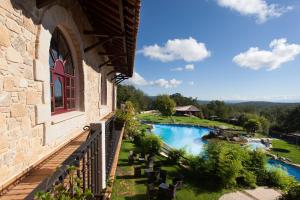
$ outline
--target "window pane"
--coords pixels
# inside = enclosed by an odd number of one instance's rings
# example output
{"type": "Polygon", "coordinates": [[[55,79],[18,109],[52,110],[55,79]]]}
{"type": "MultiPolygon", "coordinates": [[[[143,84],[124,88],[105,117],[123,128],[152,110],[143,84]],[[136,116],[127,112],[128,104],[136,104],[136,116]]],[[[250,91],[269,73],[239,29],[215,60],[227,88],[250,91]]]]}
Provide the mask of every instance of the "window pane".
{"type": "Polygon", "coordinates": [[[56,79],[54,83],[54,91],[55,103],[55,107],[63,107],[63,86],[62,82],[58,79],[56,79]]]}
{"type": "Polygon", "coordinates": [[[70,78],[68,77],[66,77],[66,86],[70,86],[70,78]]]}
{"type": "Polygon", "coordinates": [[[71,96],[70,88],[67,88],[66,91],[66,97],[68,98],[72,97],[71,96]]]}
{"type": "Polygon", "coordinates": [[[71,107],[71,101],[69,100],[67,100],[67,108],[70,109],[71,107]]]}
{"type": "Polygon", "coordinates": [[[75,108],[75,100],[72,100],[71,103],[71,107],[72,109],[75,108]]]}
{"type": "Polygon", "coordinates": [[[51,103],[51,112],[54,112],[54,104],[52,100],[51,103]]]}
{"type": "Polygon", "coordinates": [[[71,97],[74,98],[75,98],[75,89],[73,87],[71,90],[71,97]]]}
{"type": "Polygon", "coordinates": [[[50,89],[50,93],[52,99],[53,96],[53,86],[51,84],[50,89]]]}

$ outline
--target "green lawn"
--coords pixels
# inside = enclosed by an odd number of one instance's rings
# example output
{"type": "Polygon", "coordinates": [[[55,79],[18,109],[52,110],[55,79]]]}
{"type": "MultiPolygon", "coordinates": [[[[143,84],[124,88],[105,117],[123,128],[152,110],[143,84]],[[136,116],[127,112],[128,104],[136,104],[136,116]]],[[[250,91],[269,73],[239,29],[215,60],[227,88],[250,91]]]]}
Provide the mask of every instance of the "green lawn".
{"type": "Polygon", "coordinates": [[[187,124],[198,125],[208,127],[216,127],[234,129],[238,130],[242,130],[242,128],[241,127],[226,123],[215,121],[208,120],[206,119],[202,119],[195,117],[175,116],[170,117],[152,114],[139,114],[138,117],[139,119],[155,123],[176,123],[187,124]]]}
{"type": "MultiPolygon", "coordinates": [[[[129,166],[127,160],[128,155],[130,150],[134,150],[135,148],[133,144],[128,141],[124,140],[122,146],[119,158],[117,171],[112,193],[112,200],[142,200],[147,199],[146,192],[146,185],[147,181],[145,177],[138,178],[134,177],[133,166],[129,166]]],[[[159,160],[162,164],[162,169],[169,171],[168,172],[168,178],[167,183],[171,183],[172,178],[178,174],[183,174],[185,178],[184,179],[184,187],[176,192],[176,200],[217,200],[223,194],[229,191],[221,190],[206,189],[215,187],[213,185],[209,186],[206,184],[210,181],[200,180],[194,177],[189,171],[178,166],[172,165],[167,164],[166,160],[162,157],[159,157],[155,160],[159,160]]],[[[142,165],[144,170],[144,165],[142,165]]]]}
{"type": "Polygon", "coordinates": [[[271,151],[273,154],[281,156],[288,158],[293,162],[299,164],[300,164],[300,147],[293,144],[291,144],[283,140],[278,139],[274,139],[272,142],[272,145],[273,147],[271,151]]]}

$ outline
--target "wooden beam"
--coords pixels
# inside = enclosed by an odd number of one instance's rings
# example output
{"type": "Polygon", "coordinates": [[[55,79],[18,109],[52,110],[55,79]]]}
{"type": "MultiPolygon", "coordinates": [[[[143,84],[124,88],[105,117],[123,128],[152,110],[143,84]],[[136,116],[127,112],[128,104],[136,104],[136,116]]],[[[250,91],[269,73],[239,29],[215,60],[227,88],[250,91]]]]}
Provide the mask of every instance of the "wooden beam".
{"type": "Polygon", "coordinates": [[[50,5],[56,3],[56,1],[54,0],[36,0],[36,7],[39,9],[44,7],[48,5],[50,5]]]}
{"type": "Polygon", "coordinates": [[[85,35],[90,35],[98,37],[107,38],[123,38],[124,36],[124,34],[116,35],[103,34],[95,32],[95,31],[84,30],[83,33],[85,35]]]}
{"type": "Polygon", "coordinates": [[[105,44],[107,42],[112,40],[112,38],[106,38],[105,40],[99,41],[90,46],[85,48],[84,51],[85,53],[89,51],[98,46],[105,44]]]}
{"type": "Polygon", "coordinates": [[[106,77],[107,76],[108,76],[112,74],[118,72],[115,70],[110,71],[112,72],[107,73],[106,77]]]}
{"type": "Polygon", "coordinates": [[[115,67],[129,67],[126,65],[119,65],[109,64],[106,66],[115,67]]]}
{"type": "Polygon", "coordinates": [[[116,56],[116,57],[109,59],[103,63],[99,65],[99,69],[100,68],[106,65],[108,66],[112,66],[113,65],[109,65],[107,64],[119,58],[119,56],[116,56]]]}
{"type": "Polygon", "coordinates": [[[124,54],[119,54],[111,53],[103,52],[99,52],[98,55],[109,56],[114,56],[123,57],[127,55],[124,54]]]}
{"type": "MultiPolygon", "coordinates": [[[[126,42],[126,38],[127,40],[125,29],[124,18],[124,13],[123,0],[119,0],[118,5],[119,5],[120,19],[122,29],[123,30],[121,31],[125,33],[123,40],[122,39],[124,50],[124,54],[128,55],[127,54],[127,51],[126,46],[127,48],[126,42]]],[[[125,63],[128,63],[128,59],[129,58],[125,57],[125,63]]]]}

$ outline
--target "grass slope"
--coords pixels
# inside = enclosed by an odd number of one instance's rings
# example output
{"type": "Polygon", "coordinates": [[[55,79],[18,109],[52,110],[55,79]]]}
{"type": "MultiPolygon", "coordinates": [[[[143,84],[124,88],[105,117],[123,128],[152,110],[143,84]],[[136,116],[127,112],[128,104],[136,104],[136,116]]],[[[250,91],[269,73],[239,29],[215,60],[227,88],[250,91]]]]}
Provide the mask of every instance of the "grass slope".
{"type": "Polygon", "coordinates": [[[274,139],[272,142],[272,145],[273,147],[271,151],[273,154],[281,156],[288,158],[293,162],[299,164],[300,164],[300,147],[293,144],[291,144],[283,140],[278,139],[274,139]]]}
{"type": "Polygon", "coordinates": [[[195,117],[175,116],[170,117],[166,116],[157,115],[153,114],[140,114],[139,113],[138,118],[142,120],[151,122],[156,123],[172,123],[187,124],[198,125],[208,127],[215,127],[213,126],[224,128],[224,127],[232,129],[241,130],[243,129],[241,127],[226,123],[215,121],[208,120],[206,119],[202,119],[195,117]]]}
{"type": "MultiPolygon", "coordinates": [[[[128,155],[130,150],[134,150],[135,148],[133,144],[128,141],[124,140],[122,146],[119,158],[117,172],[116,177],[113,188],[112,195],[112,200],[142,200],[147,199],[146,192],[146,185],[147,181],[145,177],[138,178],[134,177],[134,170],[133,166],[129,166],[127,160],[128,155]]],[[[167,183],[170,184],[173,177],[179,174],[183,174],[185,178],[184,179],[184,187],[176,192],[176,200],[217,200],[224,193],[230,191],[224,190],[215,190],[212,182],[210,186],[206,185],[210,182],[208,181],[200,180],[195,177],[186,170],[178,166],[174,165],[169,165],[163,157],[159,157],[155,160],[159,160],[162,164],[162,169],[169,171],[168,172],[168,176],[167,183]]],[[[145,166],[142,165],[144,170],[145,166]]]]}

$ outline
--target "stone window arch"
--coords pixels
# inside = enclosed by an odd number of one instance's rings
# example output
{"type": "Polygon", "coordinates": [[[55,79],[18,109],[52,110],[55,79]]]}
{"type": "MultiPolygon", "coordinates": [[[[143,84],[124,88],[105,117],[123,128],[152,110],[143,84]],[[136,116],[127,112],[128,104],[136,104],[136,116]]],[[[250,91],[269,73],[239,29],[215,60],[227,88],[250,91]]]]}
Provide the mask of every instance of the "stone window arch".
{"type": "Polygon", "coordinates": [[[73,111],[76,109],[76,87],[77,83],[76,78],[78,75],[75,71],[75,67],[73,62],[72,53],[65,37],[58,27],[56,28],[52,34],[49,51],[50,82],[51,106],[51,114],[59,114],[64,112],[73,111]]]}

